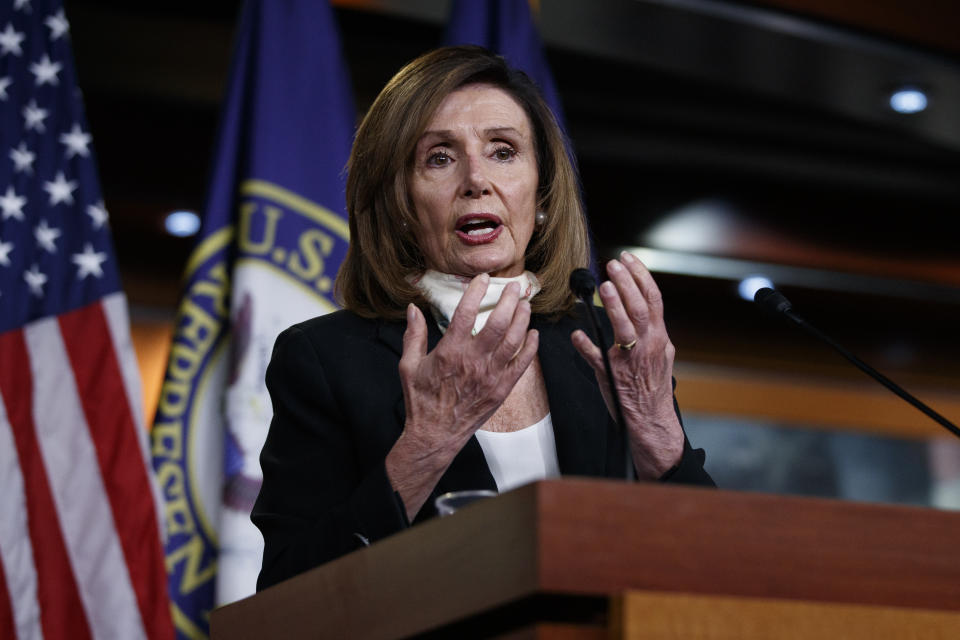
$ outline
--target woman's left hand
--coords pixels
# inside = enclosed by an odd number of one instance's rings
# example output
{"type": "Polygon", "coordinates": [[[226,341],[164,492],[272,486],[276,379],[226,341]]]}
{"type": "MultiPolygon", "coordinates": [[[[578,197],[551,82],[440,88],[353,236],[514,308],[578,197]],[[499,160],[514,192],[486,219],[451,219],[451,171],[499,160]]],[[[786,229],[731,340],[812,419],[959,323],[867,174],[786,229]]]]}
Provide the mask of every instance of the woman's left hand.
{"type": "MultiPolygon", "coordinates": [[[[657,479],[679,462],[683,452],[684,434],[674,407],[672,377],[675,350],[668,336],[664,323],[662,297],[651,275],[638,258],[624,251],[620,260],[611,260],[605,268],[610,279],[599,286],[599,294],[613,328],[615,345],[610,348],[608,355],[628,432],[632,458],[639,478],[657,479]]],[[[611,415],[616,416],[600,349],[579,329],[570,336],[574,346],[594,370],[611,415]]]]}

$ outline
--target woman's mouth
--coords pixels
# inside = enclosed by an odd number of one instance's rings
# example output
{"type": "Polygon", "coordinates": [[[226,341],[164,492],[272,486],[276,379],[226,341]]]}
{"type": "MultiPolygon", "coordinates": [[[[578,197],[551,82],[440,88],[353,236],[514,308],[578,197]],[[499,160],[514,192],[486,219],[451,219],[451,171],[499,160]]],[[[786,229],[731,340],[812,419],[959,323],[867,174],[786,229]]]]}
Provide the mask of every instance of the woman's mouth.
{"type": "Polygon", "coordinates": [[[463,243],[470,245],[477,245],[492,242],[499,236],[503,228],[502,222],[499,217],[491,214],[471,214],[459,217],[456,222],[455,232],[463,243]]]}

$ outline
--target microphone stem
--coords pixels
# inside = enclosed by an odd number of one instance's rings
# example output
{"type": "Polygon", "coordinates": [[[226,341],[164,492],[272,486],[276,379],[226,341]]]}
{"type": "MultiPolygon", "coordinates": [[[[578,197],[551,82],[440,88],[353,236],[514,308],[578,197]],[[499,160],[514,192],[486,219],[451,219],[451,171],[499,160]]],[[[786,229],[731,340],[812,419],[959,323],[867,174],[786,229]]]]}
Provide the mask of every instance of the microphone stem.
{"type": "Polygon", "coordinates": [[[788,309],[783,312],[793,323],[826,343],[857,367],[945,428],[956,436],[960,438],[960,429],[934,410],[912,395],[888,378],[865,363],[818,329],[808,323],[801,317],[788,309]]]}
{"type": "Polygon", "coordinates": [[[619,397],[613,377],[612,369],[609,361],[608,352],[609,348],[600,330],[593,302],[581,297],[581,302],[587,306],[589,318],[599,346],[608,380],[608,384],[618,424],[620,425],[625,455],[625,473],[628,480],[633,478],[633,468],[628,435],[619,397]]]}

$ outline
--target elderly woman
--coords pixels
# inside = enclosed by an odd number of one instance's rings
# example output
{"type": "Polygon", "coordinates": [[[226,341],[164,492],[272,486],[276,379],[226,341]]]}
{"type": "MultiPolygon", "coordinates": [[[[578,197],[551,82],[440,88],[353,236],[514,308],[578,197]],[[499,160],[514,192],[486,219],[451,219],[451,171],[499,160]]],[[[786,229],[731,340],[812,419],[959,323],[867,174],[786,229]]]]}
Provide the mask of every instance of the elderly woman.
{"type": "MultiPolygon", "coordinates": [[[[575,173],[554,117],[527,76],[506,66],[503,59],[475,46],[434,50],[408,64],[384,88],[359,127],[350,160],[347,190],[351,245],[336,282],[345,310],[300,323],[279,335],[266,377],[275,413],[261,457],[263,486],[251,517],[266,539],[260,589],[436,515],[433,498],[449,490],[504,489],[557,474],[624,478],[626,457],[621,429],[614,419],[600,350],[584,332],[588,316],[568,290],[568,274],[589,262],[587,234],[575,173]]],[[[609,353],[629,441],[630,474],[644,480],[713,484],[703,468],[703,453],[687,444],[671,391],[674,349],[665,331],[660,293],[641,261],[626,253],[605,265],[609,279],[598,290],[609,320],[603,327],[616,343],[609,353]]]]}

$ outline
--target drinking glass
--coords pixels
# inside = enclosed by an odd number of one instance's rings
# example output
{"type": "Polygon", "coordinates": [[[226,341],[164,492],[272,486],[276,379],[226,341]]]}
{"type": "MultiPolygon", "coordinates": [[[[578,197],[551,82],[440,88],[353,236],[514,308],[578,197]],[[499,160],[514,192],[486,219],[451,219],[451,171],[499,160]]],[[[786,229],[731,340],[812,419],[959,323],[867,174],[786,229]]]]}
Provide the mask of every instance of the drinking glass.
{"type": "Polygon", "coordinates": [[[473,502],[498,495],[497,492],[490,490],[465,490],[444,493],[435,499],[435,506],[439,515],[444,516],[449,515],[473,502]]]}

